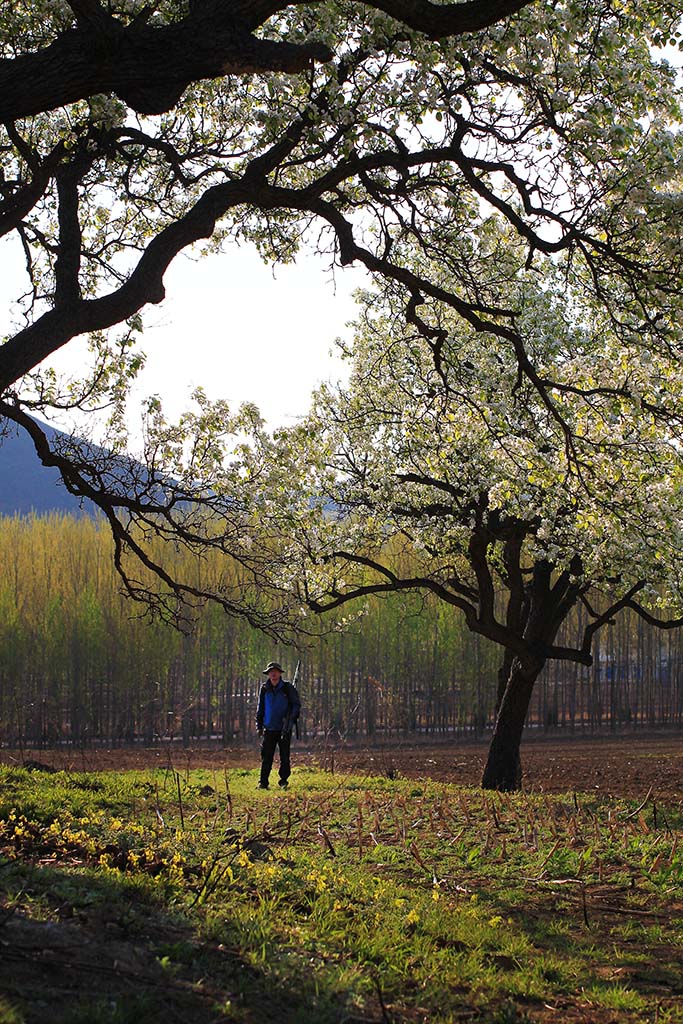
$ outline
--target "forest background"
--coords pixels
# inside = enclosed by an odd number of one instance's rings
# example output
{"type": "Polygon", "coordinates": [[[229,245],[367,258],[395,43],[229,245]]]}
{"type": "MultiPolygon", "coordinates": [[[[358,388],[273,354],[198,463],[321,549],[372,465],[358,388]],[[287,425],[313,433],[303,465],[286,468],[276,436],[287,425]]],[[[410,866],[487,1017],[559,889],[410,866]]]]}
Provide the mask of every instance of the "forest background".
{"type": "MultiPolygon", "coordinates": [[[[407,735],[483,735],[494,723],[498,659],[493,644],[469,632],[459,611],[425,595],[397,594],[368,600],[362,619],[348,632],[331,628],[300,651],[275,645],[266,635],[211,605],[202,610],[192,634],[184,635],[168,624],[140,617],[122,594],[112,558],[112,540],[103,521],[56,514],[39,517],[5,517],[0,524],[0,563],[4,568],[0,590],[0,742],[6,745],[40,747],[59,743],[116,745],[174,739],[187,743],[208,738],[245,741],[253,735],[257,690],[266,661],[279,657],[291,676],[298,657],[302,663],[299,685],[304,699],[303,739],[382,739],[407,735]]],[[[622,728],[682,727],[683,723],[683,639],[679,630],[661,634],[628,613],[600,636],[592,667],[553,663],[536,688],[526,724],[534,731],[562,730],[591,733],[622,728]]],[[[564,628],[576,634],[582,625],[577,611],[564,628]]],[[[196,572],[211,573],[210,558],[194,565],[196,572]]]]}

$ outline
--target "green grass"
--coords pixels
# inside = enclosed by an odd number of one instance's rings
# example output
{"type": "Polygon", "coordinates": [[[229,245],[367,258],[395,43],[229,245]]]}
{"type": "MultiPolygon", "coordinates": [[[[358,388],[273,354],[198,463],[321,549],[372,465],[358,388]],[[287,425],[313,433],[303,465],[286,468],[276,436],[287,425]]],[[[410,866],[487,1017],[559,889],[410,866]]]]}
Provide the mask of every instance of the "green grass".
{"type": "Polygon", "coordinates": [[[683,1023],[681,965],[683,942],[683,823],[680,807],[654,808],[606,798],[493,795],[436,783],[340,777],[309,769],[296,770],[289,792],[258,793],[256,771],[157,771],[90,774],[44,774],[0,767],[0,981],[0,1024],[32,1024],[49,1018],[55,1024],[266,1022],[483,1022],[553,1021],[683,1023]]]}

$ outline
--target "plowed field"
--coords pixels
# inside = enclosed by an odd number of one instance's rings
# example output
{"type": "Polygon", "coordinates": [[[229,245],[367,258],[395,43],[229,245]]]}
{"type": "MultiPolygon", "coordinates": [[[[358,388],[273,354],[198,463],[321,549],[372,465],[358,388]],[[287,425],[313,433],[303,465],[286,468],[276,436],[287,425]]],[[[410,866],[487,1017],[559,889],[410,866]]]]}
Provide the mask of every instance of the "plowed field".
{"type": "MultiPolygon", "coordinates": [[[[597,738],[534,738],[525,742],[522,749],[525,789],[531,791],[560,792],[569,791],[592,792],[631,797],[643,796],[651,789],[652,795],[667,799],[683,799],[683,734],[651,735],[630,734],[597,738]]],[[[353,772],[359,774],[429,778],[466,785],[479,785],[487,751],[487,743],[456,739],[437,743],[403,741],[378,745],[322,742],[310,743],[293,741],[293,761],[295,773],[297,765],[316,765],[333,772],[353,772]]],[[[0,750],[0,762],[19,764],[30,761],[55,768],[83,771],[110,770],[168,765],[178,769],[209,767],[221,770],[225,767],[257,768],[259,758],[257,738],[252,746],[242,746],[161,744],[149,748],[28,750],[22,751],[0,750]]]]}

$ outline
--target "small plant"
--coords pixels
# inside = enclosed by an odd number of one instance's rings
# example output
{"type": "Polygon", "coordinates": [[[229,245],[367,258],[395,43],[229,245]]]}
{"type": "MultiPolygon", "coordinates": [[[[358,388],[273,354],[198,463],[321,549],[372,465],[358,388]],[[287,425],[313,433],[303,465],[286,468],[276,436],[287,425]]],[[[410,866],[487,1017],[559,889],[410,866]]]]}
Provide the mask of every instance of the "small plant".
{"type": "Polygon", "coordinates": [[[4,998],[0,997],[0,1024],[24,1024],[24,1018],[17,1008],[4,998]]]}
{"type": "Polygon", "coordinates": [[[531,1019],[524,1013],[513,1003],[508,1002],[500,1008],[494,1011],[487,1024],[525,1024],[531,1019]]]}

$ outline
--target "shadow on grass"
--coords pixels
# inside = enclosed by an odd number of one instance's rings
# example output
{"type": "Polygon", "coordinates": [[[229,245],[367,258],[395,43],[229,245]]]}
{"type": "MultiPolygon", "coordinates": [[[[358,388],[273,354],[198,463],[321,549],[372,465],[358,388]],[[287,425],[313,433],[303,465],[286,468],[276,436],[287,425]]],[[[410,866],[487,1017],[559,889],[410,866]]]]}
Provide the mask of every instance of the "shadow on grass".
{"type": "Polygon", "coordinates": [[[153,1024],[209,1024],[227,1022],[295,1024],[351,1021],[343,994],[316,990],[310,979],[304,987],[286,979],[279,980],[239,952],[202,937],[196,924],[165,904],[163,893],[147,880],[88,869],[24,864],[0,859],[0,1024],[153,1024]]]}

